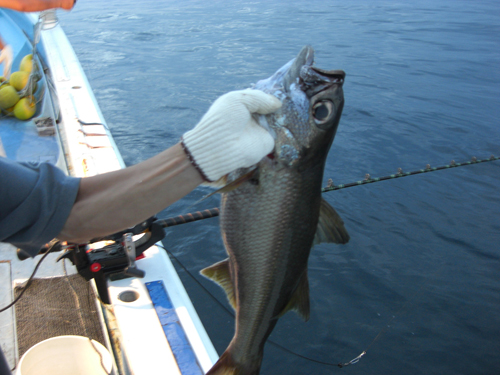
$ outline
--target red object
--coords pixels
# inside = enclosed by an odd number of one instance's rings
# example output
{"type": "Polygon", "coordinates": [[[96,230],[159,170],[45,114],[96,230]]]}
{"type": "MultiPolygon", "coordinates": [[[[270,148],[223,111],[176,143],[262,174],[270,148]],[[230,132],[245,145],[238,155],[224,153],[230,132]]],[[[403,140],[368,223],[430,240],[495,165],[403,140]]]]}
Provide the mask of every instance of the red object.
{"type": "Polygon", "coordinates": [[[102,267],[101,268],[101,264],[97,263],[93,263],[90,267],[90,269],[92,272],[96,272],[100,271],[102,267]]]}
{"type": "Polygon", "coordinates": [[[143,253],[141,254],[135,258],[137,259],[135,260],[139,260],[145,258],[145,256],[143,253]]]}

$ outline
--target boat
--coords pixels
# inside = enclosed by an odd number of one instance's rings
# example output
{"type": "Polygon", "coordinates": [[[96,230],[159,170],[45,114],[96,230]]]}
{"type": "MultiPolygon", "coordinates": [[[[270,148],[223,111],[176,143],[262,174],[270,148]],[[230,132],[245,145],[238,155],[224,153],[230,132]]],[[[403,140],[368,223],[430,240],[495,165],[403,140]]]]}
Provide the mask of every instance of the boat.
{"type": "MultiPolygon", "coordinates": [[[[127,278],[120,271],[108,277],[82,277],[83,271],[66,259],[58,260],[62,252],[47,252],[33,282],[16,304],[0,314],[0,343],[12,371],[21,374],[20,363],[32,350],[22,343],[23,335],[41,343],[32,343],[31,349],[58,336],[80,336],[95,339],[60,327],[57,331],[35,337],[47,324],[43,317],[52,317],[59,308],[57,304],[69,300],[56,287],[61,280],[70,285],[69,293],[75,293],[76,306],[74,310],[82,316],[79,305],[91,298],[90,306],[93,318],[97,319],[102,334],[101,343],[110,356],[112,365],[105,373],[122,374],[205,374],[217,360],[218,356],[171,261],[159,242],[146,249],[139,258],[131,257],[126,240],[134,242],[138,234],[123,233],[124,242],[115,241],[115,245],[108,245],[110,241],[95,245],[94,251],[116,245],[126,247],[129,271],[127,278]],[[40,304],[40,310],[36,310],[34,327],[23,316],[22,303],[31,307],[40,304]],[[49,297],[41,297],[44,286],[56,294],[47,307],[49,297]],[[29,325],[28,333],[19,333],[29,325]]],[[[34,116],[25,121],[12,116],[12,111],[3,111],[0,117],[0,152],[5,157],[22,162],[51,162],[70,176],[85,177],[120,169],[125,165],[74,51],[58,21],[55,10],[33,13],[22,13],[0,7],[0,34],[3,40],[12,47],[14,54],[12,72],[18,70],[24,57],[31,54],[33,65],[25,96],[32,96],[36,104],[34,116]]],[[[9,305],[22,290],[41,256],[25,259],[11,244],[0,244],[0,308],[9,305]]],[[[78,351],[67,356],[72,360],[83,354],[78,351]]],[[[76,249],[66,249],[66,253],[76,253],[76,249]]],[[[63,355],[53,360],[61,363],[63,355]]],[[[79,319],[68,318],[70,324],[79,319]]],[[[101,270],[95,274],[103,275],[101,270]]]]}

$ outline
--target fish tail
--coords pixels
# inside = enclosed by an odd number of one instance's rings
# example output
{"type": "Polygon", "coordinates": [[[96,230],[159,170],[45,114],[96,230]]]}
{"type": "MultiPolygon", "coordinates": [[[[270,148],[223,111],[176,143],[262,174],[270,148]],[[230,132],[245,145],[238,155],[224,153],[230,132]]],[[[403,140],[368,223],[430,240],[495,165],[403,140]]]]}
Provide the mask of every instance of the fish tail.
{"type": "Polygon", "coordinates": [[[261,361],[258,361],[257,365],[253,364],[250,366],[236,363],[233,358],[230,352],[226,350],[215,364],[205,375],[258,375],[260,370],[261,361]]]}

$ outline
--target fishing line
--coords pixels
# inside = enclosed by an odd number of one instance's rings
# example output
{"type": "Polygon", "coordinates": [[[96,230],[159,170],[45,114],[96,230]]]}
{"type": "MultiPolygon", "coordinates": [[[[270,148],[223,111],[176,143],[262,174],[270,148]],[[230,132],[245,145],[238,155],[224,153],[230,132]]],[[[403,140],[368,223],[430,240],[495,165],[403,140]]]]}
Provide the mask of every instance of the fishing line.
{"type": "MultiPolygon", "coordinates": [[[[235,317],[233,312],[229,309],[221,302],[200,282],[183,264],[172,252],[168,250],[165,246],[157,244],[157,246],[163,248],[168,254],[172,258],[178,263],[181,267],[216,303],[227,313],[234,319],[235,317]]],[[[273,341],[268,339],[267,342],[272,345],[288,353],[309,361],[324,365],[333,366],[339,366],[335,363],[326,362],[318,360],[302,355],[291,350],[273,341]]]]}
{"type": "MultiPolygon", "coordinates": [[[[474,157],[469,161],[461,163],[456,163],[453,159],[450,164],[437,167],[431,167],[428,163],[424,169],[417,170],[410,172],[403,172],[402,168],[398,168],[398,173],[386,176],[373,178],[367,173],[364,180],[354,182],[346,184],[334,185],[332,179],[328,180],[328,185],[324,188],[322,188],[322,192],[332,191],[377,182],[442,170],[499,160],[500,158],[492,155],[487,159],[478,159],[474,157]]],[[[329,366],[336,366],[340,368],[355,364],[364,356],[371,347],[387,330],[396,317],[408,306],[423,289],[425,283],[411,296],[391,318],[367,347],[355,358],[347,362],[334,363],[317,360],[297,353],[271,340],[268,340],[269,344],[297,357],[316,363],[329,366]]],[[[191,213],[163,220],[166,227],[173,226],[190,222],[218,216],[220,214],[218,207],[203,211],[207,213],[203,215],[199,212],[191,213]]],[[[163,248],[206,293],[225,311],[234,318],[234,314],[214,296],[195,277],[182,263],[179,259],[163,246],[158,245],[163,248]]]]}
{"type": "MultiPolygon", "coordinates": [[[[410,172],[403,172],[401,168],[398,169],[398,173],[386,176],[373,178],[367,173],[364,180],[354,182],[346,184],[334,185],[330,178],[326,187],[322,188],[322,192],[326,192],[388,180],[441,170],[499,160],[500,158],[492,155],[487,159],[478,159],[474,157],[469,161],[461,163],[457,163],[452,160],[450,164],[437,167],[431,167],[428,163],[426,168],[410,172]]],[[[423,288],[423,285],[396,313],[388,322],[375,338],[361,354],[348,362],[335,364],[310,358],[297,353],[271,340],[267,340],[270,344],[296,356],[315,363],[331,366],[337,366],[341,368],[358,362],[365,355],[368,350],[383,334],[398,315],[414,298],[423,288]]],[[[163,226],[168,227],[214,217],[219,215],[219,208],[213,208],[207,210],[190,213],[167,219],[161,220],[163,226]]],[[[214,296],[208,290],[201,282],[196,279],[177,257],[162,245],[157,245],[164,249],[208,295],[230,315],[234,318],[234,314],[214,296]]],[[[4,312],[18,302],[30,285],[39,267],[44,260],[53,249],[52,245],[41,258],[20,294],[8,305],[0,309],[0,312],[4,312]]],[[[95,125],[92,123],[86,123],[80,120],[81,125],[95,125]]]]}
{"type": "Polygon", "coordinates": [[[230,315],[234,318],[234,314],[221,302],[198,280],[183,264],[173,253],[164,246],[162,245],[156,244],[157,246],[162,248],[167,252],[169,256],[175,260],[181,267],[199,286],[221,307],[230,315]]]}
{"type": "MultiPolygon", "coordinates": [[[[387,322],[384,326],[372,341],[361,354],[352,360],[346,363],[340,363],[337,365],[341,368],[348,365],[357,363],[368,351],[375,342],[391,327],[392,323],[395,319],[399,317],[401,312],[406,309],[406,307],[412,303],[414,303],[418,296],[421,294],[428,282],[424,282],[408,299],[397,311],[387,322]]],[[[439,269],[431,275],[435,277],[442,271],[439,269]]],[[[426,278],[429,279],[429,277],[426,278]]]]}
{"type": "MultiPolygon", "coordinates": [[[[341,368],[358,363],[360,359],[364,356],[374,343],[390,328],[392,323],[409,304],[414,302],[414,300],[418,294],[420,294],[426,284],[424,283],[399,309],[387,322],[370,344],[355,358],[347,362],[332,363],[319,360],[308,357],[293,351],[269,339],[266,341],[272,346],[274,346],[290,354],[308,361],[323,365],[334,366],[341,368]]],[[[235,318],[234,313],[230,310],[211,293],[183,264],[173,253],[164,246],[157,244],[157,245],[165,250],[181,267],[206,293],[211,298],[227,313],[234,319],[235,318]]],[[[189,221],[183,221],[182,215],[175,218],[165,219],[173,225],[182,224],[189,221]],[[177,222],[177,224],[172,223],[177,222]]],[[[211,209],[213,215],[213,208],[212,210],[211,209]]]]}

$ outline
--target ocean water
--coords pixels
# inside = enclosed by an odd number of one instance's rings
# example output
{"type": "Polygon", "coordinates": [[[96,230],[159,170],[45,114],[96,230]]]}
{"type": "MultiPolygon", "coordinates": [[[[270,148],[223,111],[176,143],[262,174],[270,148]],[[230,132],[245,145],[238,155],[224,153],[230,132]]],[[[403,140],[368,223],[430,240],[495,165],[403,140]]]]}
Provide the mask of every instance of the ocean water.
{"type": "MultiPolygon", "coordinates": [[[[193,127],[215,99],[227,91],[244,88],[273,73],[309,43],[316,49],[316,65],[321,68],[346,70],[345,105],[339,129],[328,158],[325,175],[337,184],[361,180],[367,172],[373,177],[396,173],[399,167],[406,171],[470,160],[474,156],[481,159],[500,154],[500,1],[380,1],[284,0],[256,1],[114,1],[80,0],[72,12],[60,12],[60,20],[80,60],[127,165],[138,163],[176,143],[184,132],[193,127]]],[[[282,317],[266,346],[261,374],[500,374],[500,160],[325,193],[324,197],[336,208],[344,220],[352,239],[346,246],[320,245],[313,249],[309,263],[311,319],[305,324],[293,312],[282,317]],[[334,364],[350,361],[365,350],[367,354],[356,364],[341,369],[334,364]]],[[[216,218],[169,229],[164,243],[196,279],[227,307],[222,290],[197,274],[199,270],[225,257],[216,218]]],[[[180,275],[219,354],[223,352],[233,334],[233,318],[180,266],[180,275]]],[[[201,187],[158,215],[163,218],[219,205],[217,196],[189,208],[209,190],[201,187]]]]}

